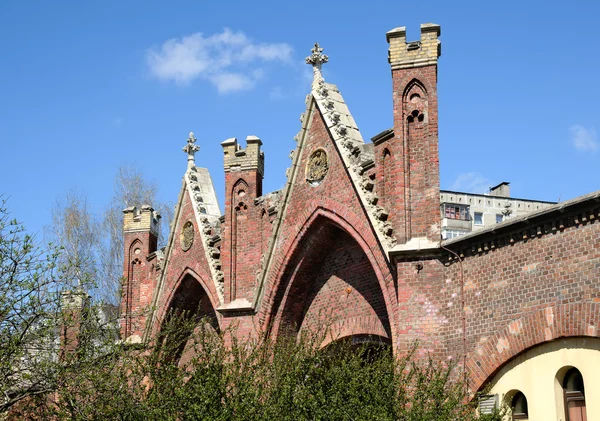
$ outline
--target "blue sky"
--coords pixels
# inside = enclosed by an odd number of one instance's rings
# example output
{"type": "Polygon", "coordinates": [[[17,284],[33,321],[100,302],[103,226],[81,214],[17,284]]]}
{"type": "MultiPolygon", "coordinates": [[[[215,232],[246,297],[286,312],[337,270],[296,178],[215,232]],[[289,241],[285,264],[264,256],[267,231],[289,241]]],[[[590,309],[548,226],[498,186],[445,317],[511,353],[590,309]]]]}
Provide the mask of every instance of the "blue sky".
{"type": "Polygon", "coordinates": [[[564,200],[599,189],[600,149],[600,97],[597,18],[600,14],[599,2],[517,1],[476,2],[336,1],[323,2],[87,1],[21,1],[0,2],[0,152],[0,193],[10,197],[10,211],[35,232],[50,222],[50,210],[55,200],[74,187],[88,194],[90,206],[100,213],[110,200],[115,172],[120,165],[134,163],[159,186],[159,199],[175,203],[187,160],[182,150],[189,131],[194,131],[201,149],[196,156],[197,165],[209,167],[222,205],[223,179],[221,142],[228,137],[260,136],[266,156],[265,193],[282,187],[305,99],[309,91],[311,70],[303,61],[317,40],[331,59],[324,67],[325,80],[338,85],[366,140],[392,125],[391,86],[385,32],[397,26],[407,26],[409,40],[419,39],[419,23],[432,22],[442,25],[442,56],[439,62],[439,104],[441,188],[480,192],[502,181],[511,181],[512,196],[545,200],[564,200]]]}

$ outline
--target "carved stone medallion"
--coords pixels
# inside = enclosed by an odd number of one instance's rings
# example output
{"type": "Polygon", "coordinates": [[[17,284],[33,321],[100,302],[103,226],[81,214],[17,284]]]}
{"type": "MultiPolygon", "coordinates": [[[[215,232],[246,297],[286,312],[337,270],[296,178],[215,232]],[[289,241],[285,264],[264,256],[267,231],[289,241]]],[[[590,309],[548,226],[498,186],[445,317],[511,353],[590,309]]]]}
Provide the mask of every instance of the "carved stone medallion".
{"type": "Polygon", "coordinates": [[[190,249],[193,243],[194,239],[194,229],[193,225],[191,221],[187,221],[184,225],[181,231],[180,238],[181,247],[184,252],[190,249]]]}
{"type": "Polygon", "coordinates": [[[312,185],[318,185],[325,177],[328,171],[328,160],[327,153],[322,149],[316,149],[310,156],[307,163],[306,170],[306,180],[312,185]]]}

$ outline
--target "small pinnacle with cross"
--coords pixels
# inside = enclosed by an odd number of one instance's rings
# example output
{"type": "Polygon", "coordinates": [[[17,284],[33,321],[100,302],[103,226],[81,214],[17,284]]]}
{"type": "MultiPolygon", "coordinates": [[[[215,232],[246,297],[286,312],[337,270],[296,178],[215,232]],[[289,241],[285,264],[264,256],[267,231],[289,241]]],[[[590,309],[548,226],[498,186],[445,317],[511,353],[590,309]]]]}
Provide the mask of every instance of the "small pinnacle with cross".
{"type": "Polygon", "coordinates": [[[313,85],[324,81],[321,71],[322,64],[327,63],[328,61],[328,56],[323,54],[322,55],[323,49],[319,45],[317,41],[311,51],[312,54],[306,58],[306,63],[313,65],[313,85]]]}
{"type": "Polygon", "coordinates": [[[188,154],[188,169],[194,168],[195,164],[195,153],[199,151],[200,147],[194,143],[198,140],[194,137],[194,133],[190,131],[187,141],[187,146],[183,147],[183,151],[188,154]]]}

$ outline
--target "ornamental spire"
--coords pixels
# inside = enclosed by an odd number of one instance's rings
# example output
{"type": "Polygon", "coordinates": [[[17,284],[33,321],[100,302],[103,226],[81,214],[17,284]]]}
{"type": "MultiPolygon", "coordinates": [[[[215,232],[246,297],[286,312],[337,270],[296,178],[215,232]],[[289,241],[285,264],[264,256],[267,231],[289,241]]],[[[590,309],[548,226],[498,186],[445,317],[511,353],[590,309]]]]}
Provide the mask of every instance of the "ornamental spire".
{"type": "Polygon", "coordinates": [[[183,147],[183,151],[188,154],[188,169],[194,168],[195,164],[195,153],[199,151],[200,147],[194,143],[198,140],[194,137],[194,133],[190,131],[187,141],[187,146],[183,147]]]}
{"type": "Polygon", "coordinates": [[[321,71],[322,64],[327,63],[328,61],[328,56],[323,54],[322,55],[323,49],[319,45],[317,41],[311,51],[312,54],[306,58],[306,63],[313,65],[313,86],[324,81],[321,71]]]}

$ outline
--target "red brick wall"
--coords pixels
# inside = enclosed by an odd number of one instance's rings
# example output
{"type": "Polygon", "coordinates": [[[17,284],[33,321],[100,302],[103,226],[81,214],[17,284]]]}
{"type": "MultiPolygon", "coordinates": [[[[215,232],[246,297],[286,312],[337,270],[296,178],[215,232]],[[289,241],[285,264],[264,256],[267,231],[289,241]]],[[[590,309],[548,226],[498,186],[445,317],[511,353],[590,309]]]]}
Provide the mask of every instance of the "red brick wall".
{"type": "MultiPolygon", "coordinates": [[[[507,237],[498,236],[493,240],[474,246],[473,253],[466,249],[467,256],[462,265],[464,288],[467,363],[471,376],[471,385],[475,390],[487,381],[504,363],[528,348],[564,336],[599,336],[598,327],[600,320],[600,223],[574,223],[563,230],[552,231],[551,224],[547,223],[535,228],[514,233],[507,237]]],[[[456,262],[444,268],[444,280],[440,283],[440,313],[449,321],[442,330],[450,355],[458,357],[462,354],[462,330],[459,322],[462,318],[460,278],[461,266],[456,262]]]]}
{"type": "Polygon", "coordinates": [[[197,291],[204,291],[209,302],[214,310],[219,306],[219,298],[211,274],[194,212],[188,193],[185,191],[180,215],[176,222],[171,254],[167,257],[168,263],[164,277],[164,281],[157,304],[156,324],[152,327],[156,333],[168,309],[174,301],[181,299],[181,295],[186,293],[185,288],[179,289],[180,284],[186,277],[192,277],[202,289],[197,291]],[[182,250],[180,234],[182,227],[188,220],[194,224],[194,238],[192,246],[186,251],[182,250]]]}
{"type": "MultiPolygon", "coordinates": [[[[222,254],[223,269],[225,274],[225,301],[229,302],[239,298],[251,299],[256,285],[256,272],[259,267],[264,238],[261,234],[263,206],[254,204],[255,199],[262,193],[262,178],[257,170],[247,170],[243,171],[225,172],[226,195],[225,212],[225,221],[222,233],[223,239],[221,248],[222,254]]],[[[263,227],[268,230],[270,235],[269,227],[263,227]]]]}
{"type": "Polygon", "coordinates": [[[328,332],[323,341],[328,342],[348,335],[359,334],[372,334],[391,339],[391,330],[384,298],[376,275],[367,257],[360,246],[345,232],[322,218],[312,227],[309,235],[304,238],[301,245],[302,252],[291,262],[289,269],[284,275],[285,290],[282,286],[279,296],[286,298],[278,310],[278,319],[283,320],[278,329],[298,331],[304,329],[314,332],[328,332]],[[366,324],[368,329],[364,331],[366,324]]]}
{"type": "Polygon", "coordinates": [[[149,231],[129,232],[124,232],[124,258],[121,312],[121,330],[123,337],[127,338],[131,335],[137,335],[142,336],[146,320],[146,310],[150,306],[155,285],[156,274],[154,270],[153,262],[148,261],[146,257],[155,251],[157,246],[157,239],[155,235],[149,231]]]}
{"type": "Polygon", "coordinates": [[[440,359],[447,357],[447,351],[443,332],[446,327],[450,326],[455,329],[460,329],[460,319],[451,320],[445,315],[446,297],[444,290],[444,268],[438,259],[424,257],[408,258],[397,263],[398,303],[398,324],[397,328],[399,333],[398,342],[395,344],[400,353],[406,352],[416,341],[419,345],[418,354],[423,355],[429,354],[440,359]]]}
{"type": "Polygon", "coordinates": [[[353,323],[358,326],[372,326],[371,334],[395,336],[386,319],[394,318],[395,296],[392,275],[370,226],[367,217],[319,111],[314,110],[299,160],[298,174],[293,185],[277,244],[273,261],[259,315],[268,325],[272,325],[274,335],[279,332],[282,320],[297,325],[318,324],[318,316],[328,312],[349,320],[350,316],[358,316],[353,323]],[[327,152],[329,168],[327,175],[317,187],[306,182],[305,170],[309,156],[319,147],[327,152]],[[377,323],[365,322],[377,318],[377,323]],[[353,256],[354,261],[349,261],[347,256],[353,256]]]}
{"type": "Polygon", "coordinates": [[[439,193],[438,117],[437,96],[437,65],[416,68],[392,70],[394,127],[394,137],[375,145],[375,160],[377,168],[376,189],[382,197],[381,202],[390,213],[390,220],[394,227],[394,232],[399,243],[403,243],[414,237],[427,237],[433,241],[439,241],[439,193]]]}
{"type": "MultiPolygon", "coordinates": [[[[595,219],[564,214],[564,222],[528,220],[527,229],[518,224],[447,245],[465,258],[460,264],[451,253],[442,250],[400,257],[389,265],[319,110],[313,106],[304,142],[298,150],[297,174],[291,186],[257,314],[251,312],[214,316],[221,330],[234,326],[231,333],[240,337],[255,336],[268,330],[275,336],[291,327],[296,331],[325,325],[331,327],[334,337],[357,334],[382,336],[391,340],[396,352],[406,351],[415,339],[420,342],[420,355],[430,354],[439,359],[465,359],[473,391],[481,387],[504,363],[534,345],[565,336],[597,336],[600,319],[600,229],[598,209],[594,208],[595,219]],[[329,168],[326,176],[318,186],[307,183],[305,170],[310,156],[319,147],[327,152],[329,168]]],[[[422,235],[439,242],[439,169],[438,160],[436,66],[393,70],[394,102],[394,137],[375,146],[376,189],[392,221],[399,242],[422,235]],[[385,149],[390,153],[383,164],[385,149]]],[[[239,297],[252,301],[256,285],[256,273],[272,230],[272,218],[264,202],[255,204],[261,180],[255,171],[226,172],[226,212],[222,232],[222,259],[225,276],[225,302],[239,297]],[[235,279],[235,294],[230,286],[235,279]]],[[[197,228],[193,247],[184,253],[179,244],[180,227],[189,220],[197,224],[186,193],[181,216],[176,225],[172,252],[158,304],[159,322],[172,302],[186,299],[186,293],[196,289],[195,298],[203,301],[201,313],[210,313],[220,305],[197,228]],[[177,290],[183,277],[190,276],[197,284],[177,290]]],[[[150,264],[143,258],[139,267],[150,273],[150,264]]],[[[152,275],[139,275],[152,286],[152,275]]],[[[132,256],[126,255],[126,275],[129,267],[132,256]]],[[[137,237],[126,237],[126,244],[131,244],[137,237]]],[[[150,297],[150,291],[139,296],[150,297]]]]}

